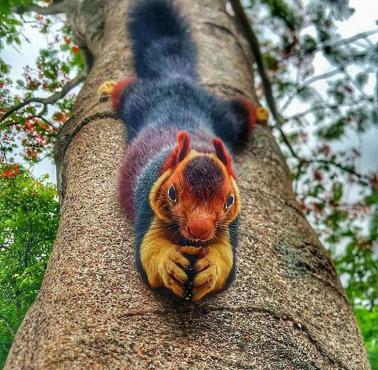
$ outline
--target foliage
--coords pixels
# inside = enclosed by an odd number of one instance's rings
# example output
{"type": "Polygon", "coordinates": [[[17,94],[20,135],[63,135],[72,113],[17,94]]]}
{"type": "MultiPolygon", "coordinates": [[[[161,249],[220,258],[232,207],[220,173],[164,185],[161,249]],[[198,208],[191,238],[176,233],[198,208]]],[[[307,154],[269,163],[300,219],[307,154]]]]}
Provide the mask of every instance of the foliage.
{"type": "Polygon", "coordinates": [[[38,292],[56,233],[59,217],[59,210],[55,187],[47,183],[44,178],[37,180],[32,177],[29,172],[19,167],[16,171],[6,173],[6,169],[0,167],[3,174],[0,178],[0,344],[0,368],[2,367],[14,336],[27,310],[38,292]]]}
{"type": "Polygon", "coordinates": [[[11,67],[0,57],[0,139],[2,143],[0,150],[0,163],[7,163],[7,155],[11,160],[17,155],[30,162],[36,162],[41,159],[41,155],[47,156],[51,155],[53,145],[57,137],[59,130],[69,117],[76,95],[62,93],[64,87],[83,71],[83,61],[78,47],[73,41],[72,33],[69,27],[64,25],[62,19],[45,16],[39,14],[19,15],[11,12],[12,9],[23,9],[35,2],[28,0],[8,0],[0,5],[0,20],[2,24],[0,31],[0,51],[8,46],[17,47],[23,42],[30,42],[23,32],[26,26],[28,30],[36,28],[47,41],[47,47],[39,49],[39,55],[34,65],[25,66],[22,76],[15,80],[11,78],[11,67]],[[48,107],[54,103],[53,112],[48,107]],[[23,150],[19,153],[20,145],[23,150]],[[13,111],[10,109],[19,107],[13,111]]]}
{"type": "Polygon", "coordinates": [[[376,67],[378,60],[378,44],[369,37],[378,31],[373,29],[343,40],[337,29],[337,22],[347,20],[355,11],[349,7],[349,0],[327,1],[310,0],[306,1],[286,0],[250,0],[247,9],[259,39],[266,68],[270,78],[279,112],[282,116],[283,125],[274,122],[275,133],[287,158],[292,171],[295,191],[302,207],[326,246],[333,254],[337,269],[342,278],[362,329],[371,360],[377,356],[378,331],[373,327],[376,322],[378,295],[378,180],[377,167],[372,170],[358,168],[363,160],[361,142],[378,124],[377,101],[378,103],[376,67]],[[316,76],[316,65],[320,60],[330,71],[316,76]]]}
{"type": "Polygon", "coordinates": [[[371,310],[369,310],[364,307],[356,306],[354,310],[357,319],[362,333],[364,338],[366,347],[368,351],[369,359],[373,370],[378,370],[378,326],[371,323],[378,323],[378,308],[376,307],[371,310]]]}

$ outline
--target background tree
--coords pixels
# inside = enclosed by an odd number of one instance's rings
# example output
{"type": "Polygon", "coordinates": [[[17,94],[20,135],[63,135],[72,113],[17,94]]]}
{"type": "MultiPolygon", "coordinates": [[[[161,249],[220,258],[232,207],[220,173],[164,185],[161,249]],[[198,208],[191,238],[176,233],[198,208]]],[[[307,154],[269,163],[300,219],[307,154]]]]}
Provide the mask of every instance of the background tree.
{"type": "MultiPolygon", "coordinates": [[[[332,230],[324,238],[331,237],[326,242],[330,245],[338,243],[343,240],[348,240],[349,246],[341,256],[339,266],[341,271],[353,277],[348,282],[349,286],[348,291],[354,302],[360,304],[356,312],[361,312],[362,321],[368,326],[369,320],[365,313],[374,315],[376,292],[366,288],[366,276],[373,282],[376,281],[376,268],[374,271],[374,257],[371,249],[376,239],[373,223],[377,216],[372,211],[376,205],[377,200],[374,192],[375,178],[373,174],[360,174],[348,163],[344,163],[345,159],[349,157],[343,153],[333,152],[333,148],[325,146],[321,143],[320,148],[315,148],[317,152],[323,153],[324,157],[317,158],[312,152],[303,152],[305,137],[304,133],[312,125],[306,126],[299,121],[307,122],[300,112],[300,116],[287,118],[282,117],[283,109],[276,109],[280,114],[275,113],[273,105],[273,115],[275,119],[275,129],[280,136],[283,144],[288,149],[289,159],[293,169],[295,178],[299,185],[295,187],[300,197],[302,206],[306,210],[311,209],[311,213],[314,217],[314,222],[318,222],[318,230],[332,230]],[[363,202],[362,207],[368,210],[367,214],[373,221],[370,235],[361,233],[354,222],[356,216],[346,211],[345,204],[340,204],[343,199],[343,192],[344,182],[333,184],[328,179],[340,178],[345,173],[355,177],[364,189],[361,196],[363,202]],[[366,305],[368,310],[361,308],[361,304],[366,305]],[[355,275],[357,265],[359,273],[355,275]],[[365,299],[369,291],[369,300],[365,299]],[[321,226],[327,225],[326,229],[321,226]],[[364,247],[357,249],[356,246],[364,247]]],[[[76,37],[76,41],[80,46],[87,62],[87,71],[90,71],[95,60],[97,69],[93,69],[89,76],[88,85],[81,94],[78,101],[76,114],[61,131],[57,155],[59,166],[62,159],[62,154],[68,147],[69,143],[76,140],[75,134],[83,135],[81,128],[89,124],[94,125],[93,121],[109,119],[112,115],[108,107],[97,103],[95,86],[104,80],[105,75],[118,78],[122,77],[124,72],[120,70],[114,71],[114,62],[108,55],[109,51],[114,53],[121,61],[127,52],[120,53],[119,47],[124,41],[114,34],[119,34],[121,27],[121,20],[114,16],[111,5],[99,6],[94,6],[92,1],[90,11],[87,1],[83,3],[81,8],[77,8],[74,1],[66,1],[60,2],[53,2],[48,8],[42,7],[30,1],[5,3],[8,7],[2,17],[7,18],[5,23],[9,28],[5,34],[9,42],[17,42],[16,32],[23,21],[10,14],[9,10],[15,10],[20,13],[29,8],[44,14],[55,13],[63,11],[68,12],[67,18],[72,22],[76,19],[76,23],[72,24],[76,37]],[[102,55],[99,46],[102,42],[113,47],[106,51],[106,55],[102,55]],[[108,28],[104,39],[102,32],[104,25],[104,21],[108,28]],[[91,22],[88,22],[88,12],[91,12],[91,22]],[[118,49],[113,43],[118,42],[118,49]],[[90,113],[88,108],[95,108],[90,113]],[[111,64],[113,69],[109,70],[111,64]],[[106,22],[111,22],[111,26],[106,22]]],[[[25,75],[26,84],[17,83],[24,92],[27,105],[24,105],[24,100],[19,97],[11,95],[9,90],[5,89],[2,100],[4,113],[0,126],[5,134],[8,145],[3,145],[4,152],[10,159],[5,158],[8,166],[3,171],[13,171],[16,167],[11,162],[14,145],[22,137],[22,143],[25,147],[25,156],[31,160],[38,160],[38,153],[48,153],[49,145],[56,140],[59,129],[67,118],[72,106],[72,99],[67,100],[64,104],[59,106],[58,114],[53,117],[46,107],[50,103],[55,103],[73,87],[82,80],[81,75],[76,76],[68,76],[73,67],[80,69],[81,64],[77,46],[73,42],[69,29],[64,28],[66,38],[61,39],[64,45],[59,52],[51,52],[51,48],[45,52],[45,56],[40,64],[43,71],[39,76],[43,76],[48,70],[47,83],[59,81],[52,91],[53,95],[42,98],[33,96],[35,90],[34,86],[38,81],[38,77],[34,83],[30,73],[25,75]],[[67,62],[62,58],[60,52],[66,52],[67,62]],[[65,75],[65,79],[57,77],[61,74],[65,75]],[[49,74],[51,68],[55,74],[49,74]]],[[[299,12],[294,12],[291,4],[278,1],[268,2],[254,2],[251,6],[257,7],[253,11],[255,24],[263,26],[269,25],[269,18],[274,27],[280,27],[291,32],[279,32],[286,36],[275,45],[264,40],[266,32],[257,30],[262,40],[264,62],[268,67],[269,78],[272,78],[273,88],[278,99],[285,99],[284,106],[288,104],[305,90],[298,78],[293,82],[288,81],[292,75],[290,68],[297,67],[299,76],[308,76],[303,71],[304,66],[309,66],[309,61],[315,52],[328,50],[328,42],[332,47],[330,39],[337,36],[332,28],[332,18],[336,14],[334,9],[327,10],[326,8],[311,21],[327,24],[328,38],[325,42],[322,37],[312,39],[313,46],[308,51],[309,38],[301,34],[301,30],[305,28],[307,22],[302,14],[307,14],[305,9],[298,19],[294,15],[299,12]],[[263,9],[267,9],[269,16],[265,21],[256,19],[256,14],[264,14],[263,9]],[[287,57],[284,52],[288,53],[294,51],[294,56],[287,57]],[[285,56],[278,61],[277,55],[285,56]],[[304,19],[303,24],[297,20],[300,19],[304,19]],[[290,61],[294,61],[291,66],[290,61]]],[[[232,60],[236,55],[222,55],[223,60],[209,58],[208,64],[214,65],[211,73],[206,69],[206,65],[201,66],[209,77],[203,79],[204,84],[207,84],[220,94],[231,96],[241,92],[246,94],[250,91],[248,86],[240,83],[240,74],[234,76],[235,84],[227,76],[232,76],[232,72],[227,65],[238,62],[245,66],[245,58],[240,61],[236,59],[232,60]],[[219,71],[226,75],[218,75],[219,71]]],[[[290,240],[289,247],[284,243],[275,244],[273,256],[279,251],[280,261],[289,266],[287,273],[292,278],[296,276],[307,277],[308,273],[313,277],[315,270],[319,270],[319,265],[314,269],[314,261],[308,264],[313,268],[308,272],[309,266],[300,268],[300,264],[309,257],[300,254],[299,260],[297,254],[298,250],[294,248],[295,253],[291,249],[297,241],[290,240]]],[[[203,20],[204,25],[199,21],[201,17],[194,16],[196,28],[201,30],[197,37],[201,38],[202,33],[208,34],[209,39],[213,42],[211,37],[218,32],[225,37],[220,30],[225,25],[231,29],[231,34],[234,35],[238,32],[224,20],[224,14],[217,5],[204,4],[204,9],[215,9],[215,14],[219,15],[219,19],[209,15],[210,19],[203,20]]],[[[111,152],[115,158],[119,158],[119,137],[114,142],[100,153],[92,153],[90,157],[97,156],[101,157],[104,162],[101,167],[101,171],[109,170],[109,176],[115,177],[115,167],[107,168],[106,162],[112,159],[111,152]],[[114,149],[118,154],[114,154],[114,149]]],[[[59,174],[62,181],[61,193],[62,197],[66,194],[66,189],[68,182],[67,171],[60,170],[59,174]]],[[[74,225],[73,230],[83,230],[87,232],[90,228],[83,220],[87,220],[86,214],[78,212],[82,215],[82,221],[74,225]]],[[[376,334],[370,330],[366,330],[371,339],[366,342],[371,346],[372,351],[376,350],[376,334]]],[[[206,44],[203,53],[207,55],[212,48],[205,36],[202,36],[202,42],[206,44]]],[[[49,18],[45,18],[38,14],[36,21],[41,23],[51,25],[49,18]]],[[[100,127],[99,132],[103,132],[105,137],[111,133],[118,136],[112,125],[110,132],[100,127]]],[[[113,193],[107,198],[100,191],[98,199],[109,199],[113,202],[112,207],[116,207],[114,204],[113,193]]],[[[260,144],[267,150],[268,154],[261,157],[269,158],[271,144],[266,148],[263,139],[260,144]]],[[[342,115],[344,111],[337,112],[336,102],[327,109],[342,115]]],[[[326,123],[332,130],[334,125],[344,130],[345,123],[337,126],[335,122],[326,123]]],[[[261,149],[257,138],[253,152],[261,153],[261,149]]],[[[254,177],[250,179],[257,184],[265,184],[262,180],[254,177]]],[[[263,169],[267,180],[271,181],[269,169],[263,169]]],[[[309,336],[309,340],[316,339],[307,327],[305,331],[309,336]]],[[[286,200],[292,197],[286,188],[283,195],[286,200]]],[[[272,193],[279,195],[282,189],[279,185],[272,193]]],[[[336,359],[326,351],[325,357],[329,358],[331,362],[336,359]]],[[[9,87],[13,82],[5,78],[5,87],[9,87]]],[[[241,40],[243,53],[248,54],[248,50],[241,40]]],[[[311,103],[313,112],[317,113],[318,109],[316,104],[311,103]]],[[[366,34],[355,38],[355,40],[366,39],[366,34]]],[[[88,142],[84,146],[84,152],[88,154],[86,147],[93,144],[88,142]]],[[[258,237],[256,225],[250,224],[251,229],[256,228],[255,237],[258,237]]],[[[374,120],[366,120],[366,126],[373,124],[374,120]]],[[[243,256],[243,260],[250,263],[249,256],[243,256]]],[[[91,205],[96,200],[91,197],[86,197],[86,201],[93,199],[91,205]]],[[[373,108],[372,101],[367,99],[364,104],[369,103],[373,108]]],[[[70,211],[73,215],[78,208],[74,207],[70,211]]],[[[78,269],[78,277],[83,276],[81,269],[78,269]]],[[[278,313],[279,318],[286,317],[286,314],[278,313]]],[[[91,164],[95,167],[99,165],[98,161],[91,164]]],[[[62,248],[57,241],[57,251],[62,248]]],[[[7,73],[7,65],[1,68],[7,73]]],[[[235,43],[235,40],[227,40],[222,41],[235,43]]],[[[89,240],[84,235],[85,245],[89,240]]],[[[126,68],[130,71],[130,64],[126,64],[126,68]]],[[[284,239],[293,237],[286,234],[284,239]]],[[[342,9],[345,4],[340,4],[339,9],[342,9]]],[[[272,102],[268,99],[268,103],[272,108],[272,102]]],[[[78,191],[78,183],[73,187],[78,191]]],[[[273,292],[278,288],[273,284],[273,292]]],[[[307,101],[311,100],[311,94],[309,94],[307,101]]],[[[67,211],[68,207],[64,208],[65,200],[62,208],[67,211]]],[[[341,46],[346,43],[339,40],[341,46]]],[[[311,79],[316,80],[320,78],[316,76],[311,79]]],[[[329,137],[322,135],[328,140],[333,136],[329,137]]],[[[82,157],[83,153],[79,152],[78,156],[82,157]]],[[[94,182],[93,186],[97,187],[98,183],[94,182]]],[[[122,255],[123,248],[118,249],[122,255]]],[[[218,51],[214,51],[213,55],[217,55],[218,51]]],[[[75,243],[81,242],[79,237],[75,243]]],[[[63,268],[65,276],[68,272],[63,268]]],[[[63,168],[68,167],[63,162],[63,168]]],[[[84,256],[87,250],[83,248],[84,256]]],[[[289,315],[289,321],[294,318],[289,315]]],[[[95,224],[88,223],[94,228],[95,224]]],[[[303,113],[310,114],[310,110],[303,113]]],[[[247,214],[251,214],[250,207],[247,214]]],[[[130,258],[128,264],[133,263],[130,258]]],[[[304,86],[310,81],[305,81],[304,86]]],[[[340,138],[342,134],[334,138],[340,138]]],[[[90,210],[86,208],[88,215],[90,210]]],[[[54,266],[54,258],[51,264],[54,266]]],[[[55,274],[59,275],[56,269],[55,274]]],[[[246,162],[250,161],[250,157],[246,162]]],[[[286,308],[290,311],[290,307],[286,308]]]]}
{"type": "Polygon", "coordinates": [[[34,180],[27,171],[18,168],[12,172],[3,170],[0,179],[0,309],[0,367],[2,368],[16,332],[24,316],[40,287],[48,259],[55,238],[59,217],[55,186],[45,184],[45,180],[34,180]]]}
{"type": "MultiPolygon", "coordinates": [[[[337,30],[336,22],[345,21],[354,13],[347,0],[337,1],[274,1],[249,1],[245,8],[249,16],[246,33],[252,33],[251,22],[259,40],[251,45],[261,62],[256,64],[256,75],[260,77],[260,97],[271,109],[274,118],[273,131],[287,159],[292,172],[295,192],[302,208],[314,226],[319,236],[332,253],[338,271],[341,275],[365,337],[372,367],[378,370],[378,329],[373,325],[377,314],[378,282],[377,256],[378,205],[377,166],[363,171],[357,168],[367,157],[361,159],[363,137],[369,134],[375,135],[378,122],[378,82],[376,74],[378,40],[376,27],[343,40],[337,30]],[[328,63],[329,72],[313,75],[320,57],[323,63],[328,63]],[[317,88],[325,89],[327,94],[318,94],[317,88]]],[[[235,5],[241,9],[239,1],[231,1],[235,5]]]]}

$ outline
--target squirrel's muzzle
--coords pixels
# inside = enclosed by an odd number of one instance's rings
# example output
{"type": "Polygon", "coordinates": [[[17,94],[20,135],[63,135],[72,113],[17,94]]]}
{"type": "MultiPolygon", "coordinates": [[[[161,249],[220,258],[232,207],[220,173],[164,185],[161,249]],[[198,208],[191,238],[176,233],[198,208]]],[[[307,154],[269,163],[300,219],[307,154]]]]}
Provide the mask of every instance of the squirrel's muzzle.
{"type": "Polygon", "coordinates": [[[201,240],[205,241],[210,239],[213,237],[214,227],[213,223],[206,217],[197,217],[199,216],[191,218],[188,222],[187,227],[187,228],[189,235],[191,239],[201,240]]]}

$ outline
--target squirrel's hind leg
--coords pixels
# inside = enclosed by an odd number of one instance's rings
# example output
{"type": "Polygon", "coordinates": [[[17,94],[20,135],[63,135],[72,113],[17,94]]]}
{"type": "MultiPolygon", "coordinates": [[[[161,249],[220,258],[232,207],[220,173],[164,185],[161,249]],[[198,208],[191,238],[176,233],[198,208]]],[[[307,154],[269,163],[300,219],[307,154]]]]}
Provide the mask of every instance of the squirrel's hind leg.
{"type": "Polygon", "coordinates": [[[243,97],[240,97],[214,106],[213,112],[214,112],[213,118],[215,134],[234,149],[237,150],[241,149],[251,135],[257,124],[267,125],[269,117],[268,111],[264,108],[259,106],[250,100],[243,97]]]}
{"type": "Polygon", "coordinates": [[[268,111],[264,108],[256,104],[250,100],[243,97],[239,97],[231,100],[231,108],[238,122],[238,123],[242,125],[240,141],[246,141],[251,134],[253,130],[257,124],[267,125],[269,117],[268,111]]]}
{"type": "Polygon", "coordinates": [[[232,109],[244,119],[248,130],[251,132],[256,124],[267,124],[269,118],[269,114],[267,110],[263,107],[257,105],[250,100],[243,97],[239,97],[231,101],[232,109]]]}
{"type": "Polygon", "coordinates": [[[102,84],[100,86],[98,90],[98,94],[100,95],[100,98],[106,96],[111,96],[113,108],[118,111],[120,105],[123,92],[128,86],[136,81],[135,77],[132,76],[125,79],[118,81],[110,80],[106,81],[102,84]]]}

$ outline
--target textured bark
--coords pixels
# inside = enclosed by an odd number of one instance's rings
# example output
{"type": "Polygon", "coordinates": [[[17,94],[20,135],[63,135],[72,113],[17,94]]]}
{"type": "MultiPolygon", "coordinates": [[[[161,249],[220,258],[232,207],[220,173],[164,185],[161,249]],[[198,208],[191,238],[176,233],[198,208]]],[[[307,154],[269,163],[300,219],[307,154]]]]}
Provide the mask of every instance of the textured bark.
{"type": "MultiPolygon", "coordinates": [[[[114,118],[108,101],[98,102],[97,89],[104,80],[121,78],[132,73],[132,60],[124,28],[128,1],[103,0],[101,8],[103,33],[96,39],[91,20],[85,10],[71,6],[70,10],[80,21],[80,26],[71,20],[85,42],[87,29],[91,27],[88,47],[95,58],[95,63],[77,100],[75,113],[61,134],[56,153],[59,176],[62,215],[58,235],[41,290],[19,330],[4,369],[137,369],[156,368],[237,369],[368,369],[367,355],[351,309],[329,257],[301,212],[292,191],[289,171],[269,129],[258,126],[248,148],[236,159],[243,206],[236,281],[229,290],[196,304],[173,302],[156,295],[142,284],[134,266],[133,230],[118,205],[116,191],[117,176],[124,150],[123,124],[114,118]]],[[[230,97],[241,94],[254,99],[250,52],[243,37],[230,16],[225,12],[221,0],[181,0],[184,12],[189,15],[200,50],[200,72],[203,84],[219,95],[230,97]]],[[[91,18],[97,8],[94,3],[91,18]]]]}

